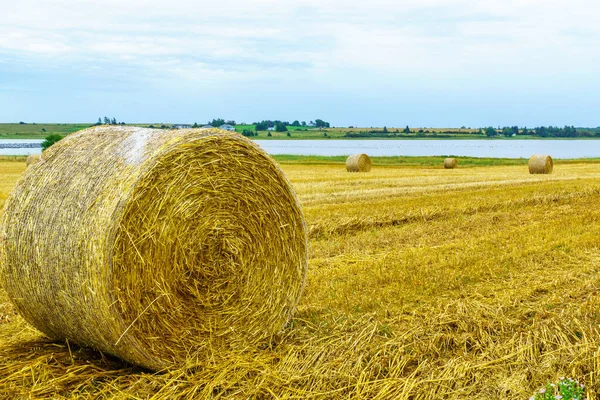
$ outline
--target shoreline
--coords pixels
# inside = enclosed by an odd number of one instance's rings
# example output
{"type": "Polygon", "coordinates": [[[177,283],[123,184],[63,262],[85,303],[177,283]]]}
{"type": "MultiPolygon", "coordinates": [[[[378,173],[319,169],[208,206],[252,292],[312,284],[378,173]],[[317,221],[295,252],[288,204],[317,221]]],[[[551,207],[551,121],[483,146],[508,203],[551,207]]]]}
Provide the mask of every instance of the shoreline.
{"type": "MultiPolygon", "coordinates": [[[[374,167],[436,167],[443,168],[443,161],[448,156],[372,156],[371,159],[374,167]]],[[[313,156],[291,155],[270,155],[274,160],[281,164],[320,165],[344,165],[347,157],[345,156],[313,156]]],[[[528,165],[528,158],[503,158],[481,157],[457,157],[459,160],[458,168],[465,167],[488,166],[505,166],[528,165]]],[[[569,159],[553,158],[554,164],[577,164],[581,163],[600,164],[600,157],[596,158],[587,158],[569,159]]],[[[0,155],[0,162],[25,162],[27,155],[0,155]]]]}

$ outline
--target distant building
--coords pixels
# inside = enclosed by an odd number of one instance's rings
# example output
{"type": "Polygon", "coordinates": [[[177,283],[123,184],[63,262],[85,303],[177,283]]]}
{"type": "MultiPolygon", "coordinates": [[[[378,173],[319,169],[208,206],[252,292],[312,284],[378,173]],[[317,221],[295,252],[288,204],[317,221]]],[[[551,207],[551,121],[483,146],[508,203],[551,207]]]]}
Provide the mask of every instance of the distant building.
{"type": "Polygon", "coordinates": [[[211,129],[215,128],[211,125],[205,125],[200,128],[202,129],[211,129]]]}
{"type": "Polygon", "coordinates": [[[172,129],[187,129],[192,128],[192,125],[188,124],[174,124],[173,126],[172,124],[172,129]]]}
{"type": "Polygon", "coordinates": [[[229,124],[224,124],[219,127],[219,128],[223,130],[231,131],[235,131],[235,127],[229,124]]]}
{"type": "Polygon", "coordinates": [[[270,131],[274,131],[275,129],[274,125],[273,127],[268,127],[267,130],[270,131]]]}

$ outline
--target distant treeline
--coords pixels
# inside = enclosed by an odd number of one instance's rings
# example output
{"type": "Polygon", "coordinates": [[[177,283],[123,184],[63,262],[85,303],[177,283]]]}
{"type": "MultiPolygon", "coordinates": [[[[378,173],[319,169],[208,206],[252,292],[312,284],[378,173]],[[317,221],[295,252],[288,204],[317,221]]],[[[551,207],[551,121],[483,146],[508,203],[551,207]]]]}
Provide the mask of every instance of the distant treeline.
{"type": "MultiPolygon", "coordinates": [[[[310,121],[307,125],[307,121],[302,121],[294,120],[291,124],[289,121],[273,120],[265,120],[258,122],[254,122],[253,125],[255,125],[257,131],[261,131],[268,130],[268,128],[275,128],[276,131],[278,126],[283,127],[291,126],[296,127],[306,127],[329,128],[331,123],[320,119],[316,119],[315,121],[310,121]]],[[[285,131],[286,129],[279,131],[285,131]]]]}
{"type": "MultiPolygon", "coordinates": [[[[498,128],[488,127],[483,130],[486,136],[491,137],[501,135],[508,137],[513,136],[525,135],[536,136],[544,138],[549,137],[562,137],[566,138],[581,137],[600,137],[600,127],[594,128],[577,128],[573,126],[566,126],[562,127],[552,126],[542,126],[531,129],[526,128],[528,127],[520,128],[517,126],[508,127],[498,128]]],[[[479,130],[481,133],[482,129],[479,130]]]]}
{"type": "Polygon", "coordinates": [[[476,130],[437,130],[433,131],[421,129],[410,129],[408,126],[401,131],[399,129],[389,130],[385,127],[381,130],[349,131],[345,132],[345,137],[351,138],[400,137],[432,137],[445,138],[454,136],[458,134],[465,135],[484,135],[488,137],[505,136],[505,137],[522,136],[537,136],[542,138],[555,137],[573,138],[576,137],[600,137],[600,127],[594,128],[577,128],[573,126],[556,127],[554,126],[542,126],[531,129],[525,127],[521,128],[517,126],[498,128],[491,127],[483,128],[476,130]]]}
{"type": "MultiPolygon", "coordinates": [[[[218,119],[213,119],[213,120],[208,122],[208,125],[210,125],[214,127],[219,127],[225,124],[228,124],[234,126],[236,125],[236,122],[233,120],[227,120],[227,121],[221,118],[216,118],[218,119]]],[[[195,122],[194,125],[197,125],[195,122]]]]}
{"type": "Polygon", "coordinates": [[[111,125],[125,125],[125,122],[117,122],[116,118],[114,117],[111,119],[105,116],[103,120],[100,116],[98,119],[98,121],[94,124],[96,125],[100,125],[104,124],[111,125]]]}
{"type": "Polygon", "coordinates": [[[436,131],[432,132],[428,130],[421,129],[417,130],[412,130],[407,126],[401,132],[399,129],[391,130],[384,126],[382,130],[373,130],[355,132],[357,131],[348,131],[345,133],[345,137],[352,138],[373,138],[380,137],[384,138],[389,137],[408,137],[409,135],[412,137],[423,137],[428,136],[442,138],[452,137],[448,134],[455,134],[459,133],[468,134],[477,134],[477,132],[465,131],[453,131],[449,130],[445,131],[436,131]]]}

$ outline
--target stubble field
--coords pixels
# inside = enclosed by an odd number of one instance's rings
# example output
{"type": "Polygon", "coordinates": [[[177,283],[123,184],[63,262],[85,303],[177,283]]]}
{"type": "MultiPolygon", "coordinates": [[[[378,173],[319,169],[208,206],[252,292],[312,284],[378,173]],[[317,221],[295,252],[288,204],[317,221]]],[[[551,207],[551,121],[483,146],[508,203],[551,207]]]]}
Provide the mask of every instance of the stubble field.
{"type": "MultiPolygon", "coordinates": [[[[199,365],[156,374],[133,367],[107,355],[70,344],[50,342],[17,315],[0,287],[0,398],[115,398],[138,399],[202,398],[284,398],[455,399],[527,398],[537,389],[563,375],[585,382],[589,399],[598,398],[600,382],[600,162],[556,163],[553,175],[529,175],[526,165],[477,166],[452,170],[423,166],[375,166],[369,174],[347,174],[342,163],[310,164],[293,159],[282,164],[303,205],[310,236],[309,269],[305,291],[291,325],[272,343],[240,353],[218,354],[199,365]]],[[[21,161],[0,161],[0,210],[26,165],[21,161]]]]}

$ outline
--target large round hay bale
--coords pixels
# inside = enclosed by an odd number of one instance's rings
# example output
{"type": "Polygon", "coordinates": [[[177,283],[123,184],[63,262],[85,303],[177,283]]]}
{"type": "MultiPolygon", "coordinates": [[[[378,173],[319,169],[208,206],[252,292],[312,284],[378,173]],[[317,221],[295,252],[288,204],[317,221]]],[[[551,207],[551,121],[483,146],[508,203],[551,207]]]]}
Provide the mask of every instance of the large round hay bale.
{"type": "Polygon", "coordinates": [[[26,160],[26,166],[28,167],[31,165],[35,164],[40,161],[41,157],[41,154],[32,154],[28,156],[26,160]]]}
{"type": "Polygon", "coordinates": [[[444,161],[444,168],[447,169],[453,169],[457,167],[458,162],[456,158],[446,158],[444,161]]]}
{"type": "Polygon", "coordinates": [[[363,153],[364,154],[358,154],[349,156],[346,161],[346,168],[348,172],[370,172],[372,164],[370,159],[368,155],[363,153]]]}
{"type": "Polygon", "coordinates": [[[550,155],[533,155],[529,160],[529,170],[530,174],[548,174],[552,173],[553,169],[553,161],[550,155]]]}
{"type": "Polygon", "coordinates": [[[251,345],[261,345],[278,333],[290,319],[303,289],[307,265],[307,233],[302,211],[291,185],[274,161],[255,144],[239,135],[218,130],[157,130],[129,127],[95,127],[70,135],[44,152],[44,162],[23,177],[8,200],[0,230],[0,283],[24,318],[49,337],[93,347],[136,364],[155,370],[205,358],[212,352],[244,349],[251,345]]]}

